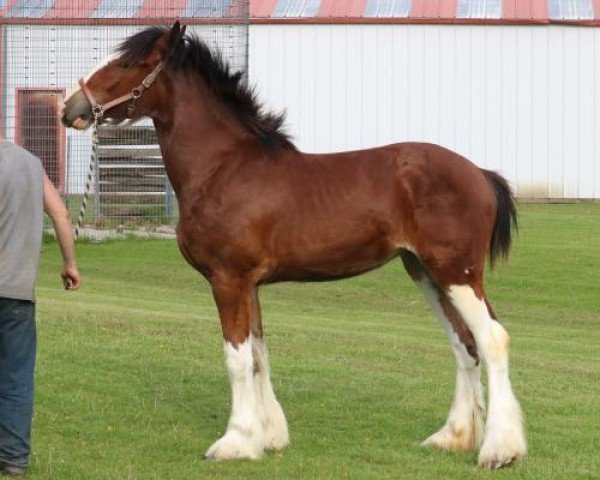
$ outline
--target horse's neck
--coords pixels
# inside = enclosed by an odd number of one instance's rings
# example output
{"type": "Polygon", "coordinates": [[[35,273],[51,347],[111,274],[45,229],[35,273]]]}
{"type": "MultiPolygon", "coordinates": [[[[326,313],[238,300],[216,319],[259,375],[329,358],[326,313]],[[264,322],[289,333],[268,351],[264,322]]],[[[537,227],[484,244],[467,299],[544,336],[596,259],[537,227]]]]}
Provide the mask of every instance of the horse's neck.
{"type": "Polygon", "coordinates": [[[163,108],[163,113],[168,112],[155,122],[167,175],[180,201],[187,187],[197,188],[210,178],[212,174],[232,153],[240,149],[239,144],[248,140],[248,135],[233,121],[229,112],[207,91],[194,85],[173,83],[172,88],[173,92],[168,107],[163,108]]]}
{"type": "Polygon", "coordinates": [[[161,133],[161,127],[157,126],[158,136],[166,172],[177,196],[192,182],[196,184],[202,184],[204,178],[208,178],[211,172],[215,170],[223,160],[223,156],[219,154],[218,149],[213,146],[206,147],[202,146],[202,138],[210,138],[210,133],[199,128],[195,133],[188,131],[192,129],[174,129],[165,133],[161,133]]]}

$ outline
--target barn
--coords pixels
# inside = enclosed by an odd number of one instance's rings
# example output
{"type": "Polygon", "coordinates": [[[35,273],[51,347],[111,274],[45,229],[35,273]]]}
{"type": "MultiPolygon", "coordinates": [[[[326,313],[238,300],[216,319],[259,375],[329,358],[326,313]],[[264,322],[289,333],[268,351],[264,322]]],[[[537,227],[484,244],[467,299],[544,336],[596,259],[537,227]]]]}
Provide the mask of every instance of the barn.
{"type": "Polygon", "coordinates": [[[600,199],[600,81],[600,2],[591,0],[332,0],[312,1],[282,0],[251,3],[252,23],[250,33],[250,76],[270,106],[287,109],[290,129],[301,148],[310,151],[333,151],[368,147],[399,141],[426,141],[440,144],[459,152],[482,167],[498,170],[510,179],[520,199],[600,199]]]}
{"type": "MultiPolygon", "coordinates": [[[[81,0],[76,2],[5,0],[1,6],[0,107],[4,135],[41,155],[64,194],[82,194],[91,150],[90,133],[66,132],[56,120],[55,112],[58,101],[79,77],[113,49],[125,36],[148,24],[169,24],[177,17],[221,50],[236,69],[245,69],[268,108],[288,111],[288,128],[301,150],[323,152],[365,148],[398,141],[427,141],[450,147],[483,167],[499,171],[510,180],[520,199],[567,200],[600,199],[600,81],[599,0],[252,0],[249,5],[250,23],[248,34],[248,5],[245,1],[81,0]]],[[[143,125],[142,140],[126,137],[116,143],[130,144],[154,178],[159,178],[160,158],[143,125]]],[[[128,194],[165,194],[167,186],[162,173],[162,192],[133,191],[128,194]]],[[[128,156],[124,161],[132,168],[128,178],[140,170],[128,156]]]]}

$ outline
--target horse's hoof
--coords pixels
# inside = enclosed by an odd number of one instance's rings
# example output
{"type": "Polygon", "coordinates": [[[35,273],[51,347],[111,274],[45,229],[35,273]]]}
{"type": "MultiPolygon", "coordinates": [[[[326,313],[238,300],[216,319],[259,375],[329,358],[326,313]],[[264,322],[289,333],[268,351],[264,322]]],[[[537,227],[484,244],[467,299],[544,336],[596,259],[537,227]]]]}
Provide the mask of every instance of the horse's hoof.
{"type": "Polygon", "coordinates": [[[255,460],[261,458],[263,453],[264,447],[261,442],[259,442],[255,436],[245,435],[236,430],[230,430],[210,447],[205,454],[205,458],[209,460],[218,461],[240,459],[250,459],[255,460]]]}
{"type": "Polygon", "coordinates": [[[484,442],[479,455],[478,464],[481,468],[490,469],[497,469],[510,466],[526,455],[526,447],[513,444],[513,445],[497,447],[493,448],[489,443],[484,442]]]}
{"type": "Polygon", "coordinates": [[[270,419],[262,424],[265,434],[265,449],[269,451],[276,451],[274,452],[282,451],[289,443],[289,435],[287,422],[285,416],[281,408],[278,403],[272,410],[270,419]]]}
{"type": "Polygon", "coordinates": [[[285,434],[282,432],[268,436],[267,437],[265,446],[265,450],[275,452],[279,452],[285,449],[289,444],[289,437],[286,430],[285,434]]]}
{"type": "Polygon", "coordinates": [[[474,429],[466,427],[462,428],[454,428],[446,424],[442,429],[432,435],[422,442],[421,446],[426,447],[432,447],[447,451],[474,451],[479,447],[480,441],[474,429]]]}
{"type": "Polygon", "coordinates": [[[514,413],[507,417],[514,419],[511,422],[505,421],[499,424],[495,423],[490,424],[488,418],[488,425],[485,437],[479,453],[478,463],[480,467],[490,469],[496,469],[512,465],[516,461],[525,456],[527,452],[527,444],[521,418],[522,416],[518,405],[515,400],[513,405],[514,413]]]}
{"type": "Polygon", "coordinates": [[[521,456],[517,455],[512,456],[494,456],[482,458],[480,455],[478,462],[479,467],[487,469],[499,469],[504,467],[508,467],[515,463],[520,457],[521,456]]]}

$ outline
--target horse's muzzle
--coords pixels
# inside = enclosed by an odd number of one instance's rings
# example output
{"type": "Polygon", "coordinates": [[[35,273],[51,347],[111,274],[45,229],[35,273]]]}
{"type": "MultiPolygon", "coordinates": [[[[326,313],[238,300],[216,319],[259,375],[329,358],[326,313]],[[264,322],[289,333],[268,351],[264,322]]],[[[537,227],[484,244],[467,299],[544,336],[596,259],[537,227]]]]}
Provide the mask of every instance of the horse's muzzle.
{"type": "Polygon", "coordinates": [[[60,111],[60,117],[62,122],[65,126],[80,130],[84,130],[90,127],[93,122],[93,117],[91,105],[81,90],[77,90],[65,100],[60,111]]]}

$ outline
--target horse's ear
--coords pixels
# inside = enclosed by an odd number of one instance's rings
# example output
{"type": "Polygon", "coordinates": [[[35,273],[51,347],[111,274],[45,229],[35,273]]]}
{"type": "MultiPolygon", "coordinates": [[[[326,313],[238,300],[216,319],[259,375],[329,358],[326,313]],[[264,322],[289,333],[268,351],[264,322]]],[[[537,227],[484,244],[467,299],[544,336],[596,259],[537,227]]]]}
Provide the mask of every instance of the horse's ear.
{"type": "MultiPolygon", "coordinates": [[[[156,46],[161,58],[165,60],[177,46],[185,34],[186,26],[181,26],[180,22],[176,21],[171,29],[167,32],[157,41],[156,46]]],[[[157,59],[154,61],[158,61],[161,59],[157,59]]]]}
{"type": "Polygon", "coordinates": [[[168,41],[167,43],[169,52],[173,50],[184,36],[185,35],[186,25],[181,26],[180,22],[176,21],[171,29],[169,33],[168,41]]]}

